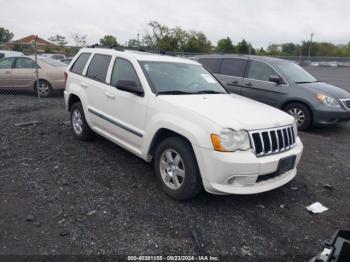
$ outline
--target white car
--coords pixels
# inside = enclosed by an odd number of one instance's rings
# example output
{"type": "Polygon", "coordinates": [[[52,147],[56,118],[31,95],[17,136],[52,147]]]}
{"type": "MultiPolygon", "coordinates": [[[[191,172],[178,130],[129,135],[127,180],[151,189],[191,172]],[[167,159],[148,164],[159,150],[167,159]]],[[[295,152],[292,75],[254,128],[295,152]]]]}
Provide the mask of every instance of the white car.
{"type": "Polygon", "coordinates": [[[70,112],[73,131],[77,138],[83,140],[90,139],[95,132],[126,149],[148,162],[153,161],[156,177],[163,190],[172,197],[181,200],[193,198],[203,189],[214,194],[253,194],[275,189],[287,183],[296,176],[297,168],[303,149],[302,143],[297,134],[297,130],[293,117],[277,109],[234,94],[229,94],[213,76],[197,62],[185,59],[139,52],[117,51],[112,49],[84,48],[76,56],[66,74],[66,82],[65,99],[67,108],[70,112]]]}
{"type": "Polygon", "coordinates": [[[7,57],[19,56],[23,56],[25,55],[21,52],[13,51],[4,50],[0,50],[0,59],[7,57]]]}

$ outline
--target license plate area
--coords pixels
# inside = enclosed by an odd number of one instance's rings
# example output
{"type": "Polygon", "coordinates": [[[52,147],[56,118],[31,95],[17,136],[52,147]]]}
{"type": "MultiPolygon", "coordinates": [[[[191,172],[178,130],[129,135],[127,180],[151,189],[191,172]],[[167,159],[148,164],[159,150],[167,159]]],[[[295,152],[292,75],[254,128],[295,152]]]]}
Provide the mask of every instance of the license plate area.
{"type": "Polygon", "coordinates": [[[296,160],[296,156],[295,155],[280,159],[276,173],[279,175],[283,174],[293,169],[295,165],[296,160]]]}

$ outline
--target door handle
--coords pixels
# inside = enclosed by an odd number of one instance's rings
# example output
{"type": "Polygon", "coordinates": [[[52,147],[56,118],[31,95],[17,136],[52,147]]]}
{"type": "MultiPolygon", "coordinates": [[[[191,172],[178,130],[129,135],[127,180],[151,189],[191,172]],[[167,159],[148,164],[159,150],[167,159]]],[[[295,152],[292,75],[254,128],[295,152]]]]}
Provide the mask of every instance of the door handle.
{"type": "Polygon", "coordinates": [[[253,86],[254,85],[250,82],[246,83],[245,85],[249,87],[253,86]]]}
{"type": "Polygon", "coordinates": [[[81,84],[80,82],[81,87],[86,88],[89,86],[87,84],[82,82],[81,84]]]}
{"type": "Polygon", "coordinates": [[[113,99],[115,99],[115,95],[112,94],[108,92],[105,93],[105,94],[108,98],[113,99]]]}
{"type": "Polygon", "coordinates": [[[229,82],[228,85],[238,85],[239,83],[236,79],[235,81],[229,82]]]}
{"type": "Polygon", "coordinates": [[[10,71],[5,71],[6,74],[10,74],[12,72],[10,71]]]}

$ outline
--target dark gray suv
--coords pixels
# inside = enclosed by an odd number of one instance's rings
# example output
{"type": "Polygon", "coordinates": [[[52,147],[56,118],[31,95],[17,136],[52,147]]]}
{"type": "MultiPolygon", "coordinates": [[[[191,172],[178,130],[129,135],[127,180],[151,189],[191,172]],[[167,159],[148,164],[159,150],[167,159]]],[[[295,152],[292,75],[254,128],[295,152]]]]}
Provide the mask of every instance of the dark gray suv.
{"type": "Polygon", "coordinates": [[[230,92],[251,98],[281,109],[294,116],[300,130],[304,130],[308,128],[312,125],[328,125],[337,123],[337,122],[350,120],[350,93],[338,87],[319,81],[296,63],[280,59],[268,57],[254,56],[214,55],[207,55],[205,56],[199,56],[194,58],[212,72],[217,78],[230,92]]]}

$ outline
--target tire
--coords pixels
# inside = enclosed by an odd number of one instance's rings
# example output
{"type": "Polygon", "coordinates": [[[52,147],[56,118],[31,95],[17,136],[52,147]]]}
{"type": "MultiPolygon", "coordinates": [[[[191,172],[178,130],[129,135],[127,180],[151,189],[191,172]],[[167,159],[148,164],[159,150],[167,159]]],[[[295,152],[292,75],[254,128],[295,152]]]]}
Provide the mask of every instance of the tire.
{"type": "Polygon", "coordinates": [[[72,105],[71,110],[71,123],[74,135],[78,140],[84,141],[88,141],[92,139],[94,134],[93,132],[88,125],[88,124],[85,117],[82,105],[80,102],[77,102],[72,105]]]}
{"type": "MultiPolygon", "coordinates": [[[[53,89],[51,85],[48,81],[44,80],[39,80],[39,93],[40,97],[49,97],[53,95],[53,89]]],[[[37,86],[35,82],[34,86],[34,90],[36,95],[38,94],[37,90],[37,86]]]]}
{"type": "Polygon", "coordinates": [[[311,127],[312,123],[312,113],[310,109],[305,105],[301,103],[292,103],[287,105],[284,109],[284,111],[293,116],[296,120],[298,128],[300,131],[306,130],[311,127]]]}
{"type": "Polygon", "coordinates": [[[154,161],[154,168],[157,180],[157,181],[164,192],[171,197],[178,200],[188,200],[194,198],[201,192],[203,187],[197,162],[191,144],[185,140],[179,137],[169,137],[162,141],[156,149],[154,161]],[[177,155],[181,158],[180,159],[176,157],[177,155]]]}

